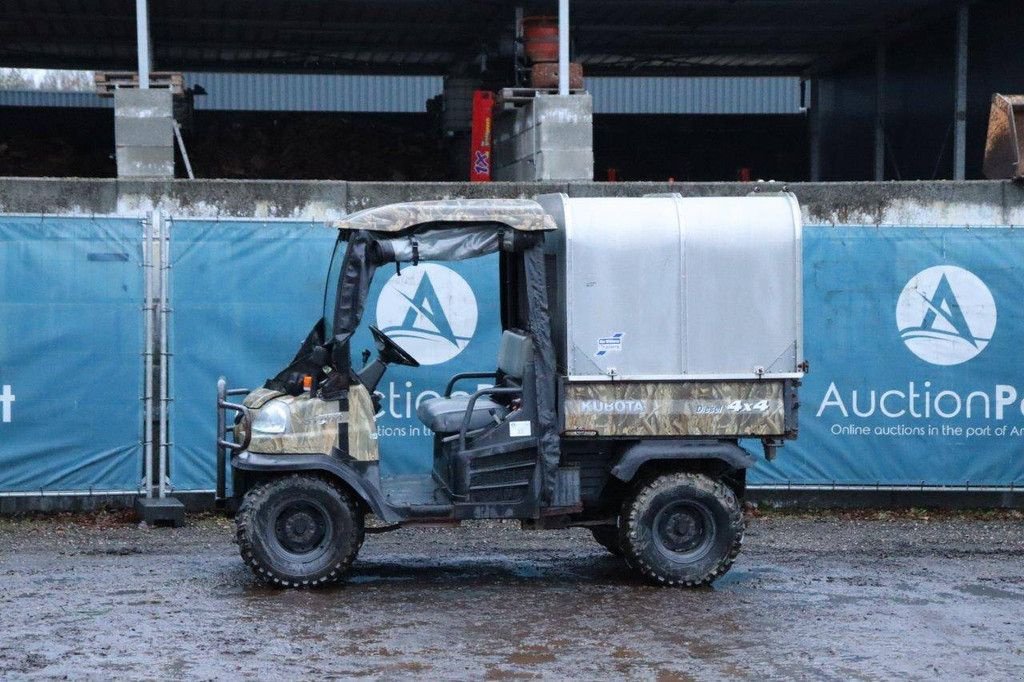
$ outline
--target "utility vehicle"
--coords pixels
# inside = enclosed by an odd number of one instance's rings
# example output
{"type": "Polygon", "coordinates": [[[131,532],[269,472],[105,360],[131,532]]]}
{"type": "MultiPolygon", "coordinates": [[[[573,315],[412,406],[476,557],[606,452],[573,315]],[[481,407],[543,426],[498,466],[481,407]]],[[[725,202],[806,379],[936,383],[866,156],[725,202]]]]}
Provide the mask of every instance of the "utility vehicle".
{"type": "Polygon", "coordinates": [[[731,198],[684,198],[673,194],[636,198],[577,198],[545,194],[533,200],[452,200],[392,204],[355,213],[333,224],[345,246],[331,319],[317,322],[289,366],[252,392],[218,383],[218,497],[226,498],[228,459],[237,509],[237,537],[243,559],[261,579],[285,587],[315,586],[342,578],[364,541],[366,515],[376,516],[375,532],[415,524],[455,524],[468,519],[516,519],[527,529],[587,527],[599,543],[655,584],[696,586],[710,583],[729,570],[741,547],[746,471],[756,462],[746,443],[760,441],[767,457],[797,432],[797,390],[806,367],[802,355],[800,211],[794,196],[783,193],[731,198]],[[382,478],[375,417],[380,408],[377,386],[389,365],[417,366],[417,360],[380,329],[370,326],[378,355],[363,351],[362,367],[353,367],[350,350],[375,272],[384,267],[473,258],[497,252],[502,336],[493,366],[452,376],[437,398],[421,401],[416,415],[433,434],[433,470],[420,477],[382,478]],[[469,393],[454,394],[468,380],[490,384],[469,393]]]}

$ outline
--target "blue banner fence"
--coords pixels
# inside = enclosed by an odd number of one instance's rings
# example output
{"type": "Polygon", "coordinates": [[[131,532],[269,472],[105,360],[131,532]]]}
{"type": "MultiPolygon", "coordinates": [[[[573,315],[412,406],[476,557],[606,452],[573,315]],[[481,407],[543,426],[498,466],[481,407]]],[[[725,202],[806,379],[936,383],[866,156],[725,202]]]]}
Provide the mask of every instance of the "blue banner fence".
{"type": "Polygon", "coordinates": [[[1024,333],[1024,232],[1011,228],[825,227],[804,230],[804,315],[806,354],[811,367],[801,391],[800,437],[785,446],[774,463],[761,462],[751,477],[751,483],[780,488],[793,485],[1019,488],[1024,484],[1024,366],[1017,360],[1024,333]]]}
{"type": "MultiPolygon", "coordinates": [[[[1024,485],[1024,382],[1015,347],[1024,331],[1019,299],[1024,288],[1024,235],[1010,227],[973,228],[849,226],[804,229],[805,355],[812,366],[801,391],[800,437],[752,472],[750,484],[766,488],[888,486],[1015,489],[1024,485]]],[[[0,217],[0,492],[137,490],[140,481],[143,318],[142,230],[137,219],[0,217]]],[[[169,466],[172,491],[210,491],[214,485],[215,385],[220,374],[235,386],[256,387],[286,364],[323,310],[325,279],[337,233],[316,222],[173,219],[170,224],[169,317],[169,466]]],[[[378,271],[363,319],[389,330],[425,364],[420,368],[391,368],[381,384],[380,445],[385,476],[428,471],[432,439],[414,417],[417,402],[438,392],[455,372],[494,368],[500,331],[496,256],[458,263],[378,271]]],[[[364,327],[353,340],[353,354],[373,346],[364,327]]],[[[328,315],[334,292],[327,287],[328,315]]]]}
{"type": "MultiPolygon", "coordinates": [[[[1020,487],[1024,482],[1024,460],[1019,453],[1024,432],[1024,378],[1015,363],[1015,341],[1024,337],[1024,321],[1016,303],[1024,284],[1024,235],[1010,228],[809,227],[805,231],[804,283],[806,356],[812,366],[801,392],[800,439],[787,444],[775,462],[762,462],[751,475],[750,484],[764,487],[888,485],[1020,487]]],[[[176,408],[189,419],[174,428],[179,471],[173,482],[208,489],[212,486],[212,389],[219,373],[225,373],[234,385],[254,386],[284,366],[321,311],[323,284],[334,234],[315,224],[176,222],[173,252],[200,256],[186,270],[175,264],[175,337],[192,339],[175,356],[175,394],[176,408]],[[221,310],[195,310],[183,303],[209,295],[220,284],[221,310]],[[207,254],[213,249],[234,272],[215,279],[207,254]]],[[[367,304],[365,321],[396,332],[425,366],[418,369],[391,367],[380,388],[383,406],[379,427],[383,472],[392,475],[429,471],[432,441],[415,418],[416,403],[442,389],[448,377],[457,372],[493,369],[500,330],[494,303],[500,298],[494,258],[456,263],[378,272],[367,304]]],[[[353,340],[353,352],[372,347],[364,327],[353,340]]]]}
{"type": "Polygon", "coordinates": [[[77,218],[0,215],[0,494],[83,494],[135,492],[141,481],[144,316],[143,222],[136,219],[104,218],[77,218]]]}

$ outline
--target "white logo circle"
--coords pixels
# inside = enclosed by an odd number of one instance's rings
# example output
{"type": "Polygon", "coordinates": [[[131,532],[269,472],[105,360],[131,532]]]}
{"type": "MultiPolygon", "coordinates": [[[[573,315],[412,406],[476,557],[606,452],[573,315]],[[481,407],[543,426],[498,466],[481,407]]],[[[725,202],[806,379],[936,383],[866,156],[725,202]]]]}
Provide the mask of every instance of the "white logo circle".
{"type": "Polygon", "coordinates": [[[429,263],[411,267],[403,267],[400,274],[393,275],[384,286],[377,301],[376,312],[377,326],[423,365],[436,365],[455,358],[469,343],[476,329],[478,318],[477,302],[471,287],[458,273],[444,266],[429,263]]]}
{"type": "Polygon", "coordinates": [[[954,266],[934,266],[920,272],[909,280],[899,297],[896,308],[896,321],[902,338],[908,349],[921,359],[932,364],[946,366],[961,364],[977,356],[988,345],[994,334],[997,318],[995,301],[989,289],[980,278],[965,269],[954,266]]]}

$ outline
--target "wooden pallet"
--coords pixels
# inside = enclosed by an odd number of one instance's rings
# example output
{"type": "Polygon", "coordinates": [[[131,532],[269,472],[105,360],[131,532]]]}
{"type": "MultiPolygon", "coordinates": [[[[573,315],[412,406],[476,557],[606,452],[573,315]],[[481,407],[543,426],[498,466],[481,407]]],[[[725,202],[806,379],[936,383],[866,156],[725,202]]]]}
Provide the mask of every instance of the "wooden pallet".
{"type": "MultiPolygon", "coordinates": [[[[139,85],[138,73],[129,71],[119,72],[98,72],[93,76],[97,94],[101,96],[113,96],[117,89],[137,89],[139,85]]],[[[183,74],[179,72],[151,72],[150,77],[150,89],[169,89],[175,97],[185,94],[185,88],[183,74]]]]}
{"type": "MultiPolygon", "coordinates": [[[[506,110],[522,105],[533,99],[538,95],[559,95],[558,88],[509,87],[502,89],[499,93],[497,103],[501,109],[506,110]]],[[[568,94],[573,95],[585,94],[586,89],[571,89],[568,94]]]]}

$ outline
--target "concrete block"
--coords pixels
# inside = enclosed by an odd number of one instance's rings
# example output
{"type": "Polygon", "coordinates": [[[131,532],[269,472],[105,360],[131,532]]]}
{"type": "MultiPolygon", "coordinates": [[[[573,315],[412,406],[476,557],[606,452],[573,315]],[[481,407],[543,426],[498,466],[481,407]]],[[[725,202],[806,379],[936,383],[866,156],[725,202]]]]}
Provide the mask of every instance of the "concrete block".
{"type": "Polygon", "coordinates": [[[499,142],[493,142],[493,154],[497,164],[510,163],[533,156],[536,150],[537,140],[533,130],[527,133],[509,136],[499,142]]]}
{"type": "Polygon", "coordinates": [[[116,150],[118,173],[119,177],[174,177],[174,148],[169,146],[118,146],[116,150]]]}
{"type": "Polygon", "coordinates": [[[140,520],[150,525],[170,525],[174,527],[182,527],[185,523],[185,505],[180,501],[172,497],[154,498],[138,497],[135,503],[135,511],[140,520]]]}
{"type": "Polygon", "coordinates": [[[173,99],[169,90],[148,90],[127,89],[115,91],[115,140],[118,177],[174,177],[173,99]]]}
{"type": "Polygon", "coordinates": [[[592,125],[586,125],[561,121],[545,121],[536,127],[536,143],[539,148],[544,150],[553,149],[560,149],[567,150],[572,149],[591,150],[593,145],[593,130],[592,125]]]}
{"type": "Polygon", "coordinates": [[[550,118],[573,123],[592,123],[593,109],[592,95],[585,94],[563,96],[553,95],[539,95],[532,100],[536,108],[536,120],[546,120],[550,118]]]}
{"type": "Polygon", "coordinates": [[[593,153],[589,150],[542,150],[536,157],[536,180],[564,180],[593,179],[593,153]]]}
{"type": "Polygon", "coordinates": [[[174,142],[173,125],[173,119],[168,117],[136,118],[115,117],[115,142],[117,147],[145,146],[162,147],[173,147],[174,142]]]}
{"type": "Polygon", "coordinates": [[[511,113],[498,118],[495,127],[494,146],[495,178],[518,181],[579,180],[590,181],[593,177],[593,110],[591,97],[585,94],[564,97],[539,95],[511,113]]]}
{"type": "Polygon", "coordinates": [[[165,89],[120,89],[115,91],[114,100],[114,117],[133,118],[148,118],[173,117],[173,100],[172,93],[165,89]]]}

